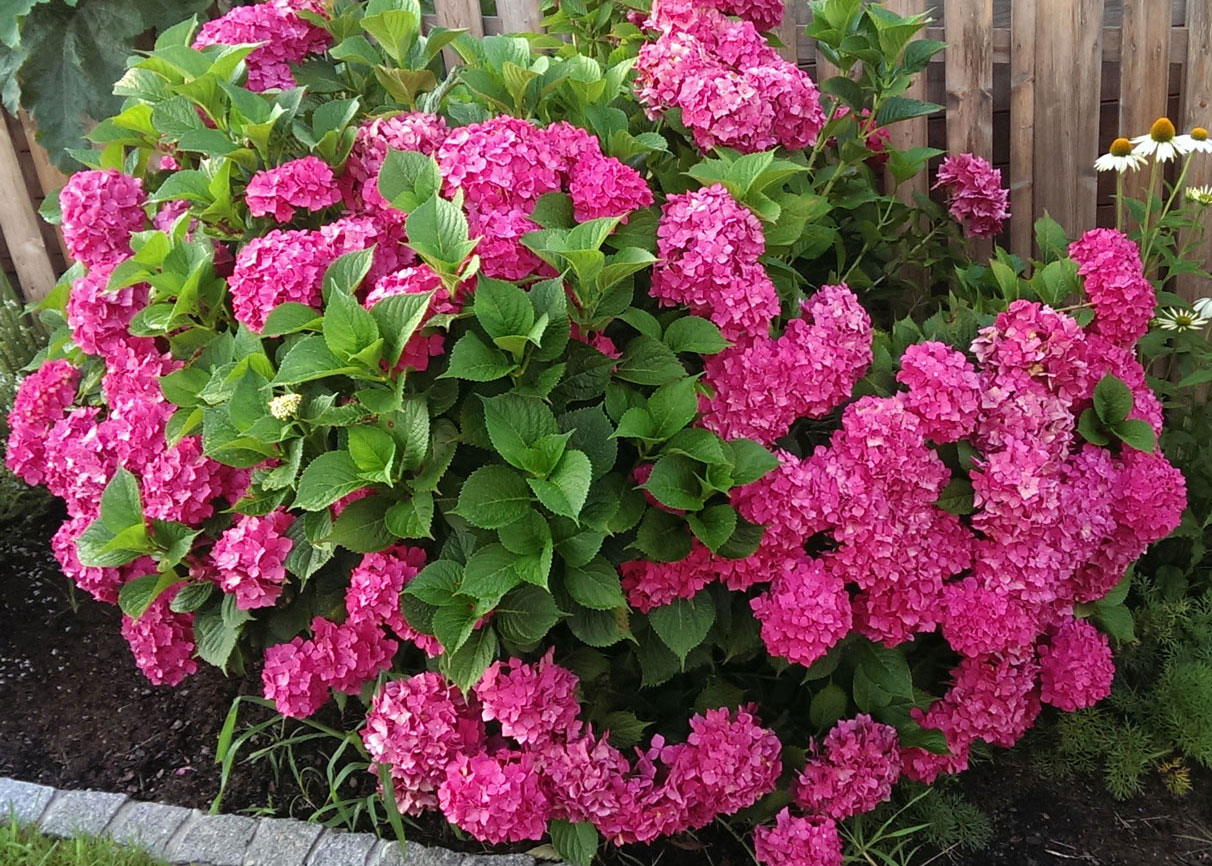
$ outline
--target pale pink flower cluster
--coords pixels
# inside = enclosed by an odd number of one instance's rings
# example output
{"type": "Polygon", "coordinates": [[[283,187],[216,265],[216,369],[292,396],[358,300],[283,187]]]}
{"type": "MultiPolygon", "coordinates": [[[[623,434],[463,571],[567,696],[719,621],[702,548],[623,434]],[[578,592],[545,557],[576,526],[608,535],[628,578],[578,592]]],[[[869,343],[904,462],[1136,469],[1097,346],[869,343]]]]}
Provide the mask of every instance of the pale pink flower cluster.
{"type": "Polygon", "coordinates": [[[195,649],[193,634],[193,613],[173,613],[168,606],[178,590],[173,588],[161,594],[137,620],[123,615],[121,631],[131,648],[136,664],[153,685],[177,686],[185,677],[197,672],[198,666],[192,657],[195,649]]]}
{"type": "Polygon", "coordinates": [[[146,227],[147,216],[144,210],[146,199],[141,180],[114,170],[90,170],[75,173],[60,192],[61,226],[65,243],[72,257],[89,267],[115,263],[131,256],[130,235],[146,227]]]}
{"type": "Polygon", "coordinates": [[[210,553],[210,563],[216,571],[219,586],[224,592],[235,595],[237,605],[242,611],[275,605],[282,592],[286,578],[285,561],[293,545],[292,540],[284,535],[285,531],[294,521],[292,515],[279,508],[263,516],[243,515],[219,537],[210,553]]]}
{"type": "Polygon", "coordinates": [[[364,555],[360,563],[352,570],[345,598],[346,608],[350,622],[367,621],[375,625],[384,625],[401,640],[410,641],[432,658],[441,654],[441,645],[434,636],[417,632],[405,619],[400,607],[400,597],[403,590],[425,565],[428,556],[423,549],[405,545],[396,545],[383,551],[364,555]]]}
{"type": "Polygon", "coordinates": [[[273,89],[290,89],[296,85],[290,66],[303,60],[310,54],[324,52],[331,40],[330,33],[297,15],[298,11],[320,12],[320,5],[289,0],[273,0],[250,6],[237,6],[225,15],[207,22],[200,29],[193,45],[196,50],[215,45],[259,44],[246,59],[248,89],[257,92],[273,89]]]}
{"type": "Polygon", "coordinates": [[[313,212],[322,210],[339,202],[342,198],[331,167],[318,157],[308,156],[286,162],[276,167],[259,171],[251,178],[245,189],[245,200],[251,214],[256,217],[271,216],[279,223],[289,223],[293,218],[297,207],[313,212]]]}
{"type": "Polygon", "coordinates": [[[1115,672],[1111,651],[1107,637],[1086,620],[1067,618],[1051,631],[1048,641],[1039,647],[1041,701],[1067,712],[1090,707],[1110,694],[1115,672]]]}
{"type": "MultiPolygon", "coordinates": [[[[675,108],[681,112],[681,121],[704,152],[721,145],[749,153],[768,150],[780,145],[795,151],[813,145],[826,119],[816,87],[806,74],[784,59],[765,41],[751,20],[730,20],[718,9],[684,0],[657,0],[644,26],[658,38],[642,47],[636,65],[636,94],[652,119],[675,108]]],[[[764,26],[772,17],[748,4],[737,12],[754,14],[764,26]]]]}
{"type": "Polygon", "coordinates": [[[1069,246],[1069,256],[1079,265],[1078,274],[1083,277],[1084,290],[1095,311],[1095,317],[1090,327],[1091,331],[1102,335],[1117,345],[1130,347],[1146,334],[1157,305],[1154,289],[1144,274],[1139,247],[1121,232],[1113,229],[1091,229],[1069,246]]]}
{"type": "Polygon", "coordinates": [[[351,618],[341,625],[317,616],[311,623],[312,638],[297,637],[288,643],[273,645],[266,649],[262,674],[263,695],[273,701],[279,713],[296,718],[306,718],[316,713],[327,700],[331,689],[350,694],[357,694],[365,684],[390,667],[399,645],[374,620],[351,618]]]}
{"type": "Polygon", "coordinates": [[[449,821],[481,840],[496,843],[542,838],[550,818],[590,822],[614,844],[642,841],[707,825],[717,816],[745,809],[773,790],[782,769],[779,738],[758,724],[749,708],[710,710],[689,720],[691,732],[684,743],[669,745],[659,735],[631,761],[578,721],[577,677],[554,662],[550,651],[536,663],[527,664],[518,659],[495,663],[467,701],[440,674],[428,673],[387,683],[375,698],[361,737],[374,761],[390,768],[400,810],[413,815],[438,805],[449,821]]]}
{"type": "Polygon", "coordinates": [[[993,168],[985,159],[968,153],[946,156],[938,170],[935,187],[947,187],[950,214],[961,225],[968,236],[990,238],[999,235],[1009,215],[1009,191],[1002,187],[1001,170],[993,168]]]}

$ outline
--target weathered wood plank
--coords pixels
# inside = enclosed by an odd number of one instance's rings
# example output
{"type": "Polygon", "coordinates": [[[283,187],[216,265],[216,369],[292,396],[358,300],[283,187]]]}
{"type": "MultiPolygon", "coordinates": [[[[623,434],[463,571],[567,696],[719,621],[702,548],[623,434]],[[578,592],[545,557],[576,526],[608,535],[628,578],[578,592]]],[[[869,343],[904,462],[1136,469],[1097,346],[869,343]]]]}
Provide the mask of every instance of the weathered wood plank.
{"type": "Polygon", "coordinates": [[[0,206],[0,230],[3,234],[26,301],[36,301],[46,296],[56,283],[55,272],[41,233],[38,215],[29,196],[15,144],[4,118],[0,116],[0,206]]]}
{"type": "MultiPolygon", "coordinates": [[[[992,37],[992,0],[948,0],[945,4],[946,61],[945,66],[946,97],[947,147],[950,154],[972,153],[991,162],[993,157],[993,76],[992,37]]],[[[982,259],[992,252],[992,243],[986,240],[974,239],[968,246],[975,257],[982,259]]]]}
{"type": "Polygon", "coordinates": [[[497,11],[502,23],[503,31],[509,33],[524,33],[539,32],[542,18],[538,0],[497,0],[497,11]]]}
{"type": "Polygon", "coordinates": [[[783,47],[779,50],[779,54],[786,60],[794,64],[799,62],[798,37],[802,28],[798,20],[798,9],[799,3],[795,0],[784,0],[784,13],[782,21],[776,32],[779,40],[783,43],[783,47]]]}
{"type": "MultiPolygon", "coordinates": [[[[1168,62],[1171,25],[1169,8],[1156,0],[1124,0],[1122,14],[1121,45],[1119,134],[1129,137],[1145,133],[1157,118],[1167,113],[1169,74],[1168,62]]],[[[1150,174],[1142,172],[1129,172],[1125,179],[1125,193],[1131,197],[1143,198],[1148,187],[1150,174]]],[[[1104,149],[1110,142],[1100,142],[1100,149],[1104,149]]]]}
{"type": "MultiPolygon", "coordinates": [[[[926,146],[928,142],[928,118],[924,116],[899,122],[889,127],[892,147],[898,150],[905,150],[917,146],[926,146]]],[[[912,203],[914,193],[928,194],[929,179],[928,172],[924,171],[899,187],[898,198],[907,203],[912,203]]],[[[891,11],[906,17],[925,12],[928,7],[928,0],[885,0],[884,5],[891,11]]],[[[913,81],[905,95],[909,98],[923,100],[927,100],[926,75],[923,70],[913,81]]],[[[889,174],[888,178],[889,188],[893,182],[889,174]]]]}
{"type": "MultiPolygon", "coordinates": [[[[69,179],[52,164],[46,150],[36,141],[36,128],[32,120],[25,111],[21,111],[19,117],[30,151],[30,157],[36,172],[43,197],[56,196],[69,179]]],[[[57,242],[65,262],[69,262],[71,258],[68,252],[60,229],[56,227],[55,233],[57,242]]]]}
{"type": "Polygon", "coordinates": [[[1013,253],[1026,258],[1032,255],[1035,133],[1035,65],[1037,0],[1017,0],[1011,8],[1010,102],[1010,155],[1009,176],[1011,196],[1010,248],[1013,253]]]}
{"type": "Polygon", "coordinates": [[[1034,200],[1035,217],[1046,211],[1072,236],[1094,226],[1096,214],[1097,178],[1092,165],[1098,154],[1098,131],[1102,45],[1103,0],[1050,0],[1037,8],[1036,33],[1034,200]]]}
{"type": "MultiPolygon", "coordinates": [[[[438,25],[451,29],[466,29],[472,36],[481,37],[485,36],[485,22],[481,15],[479,0],[435,0],[435,20],[438,25]]],[[[462,62],[457,53],[450,47],[443,49],[443,55],[448,69],[462,62]]]]}
{"type": "MultiPolygon", "coordinates": [[[[1190,0],[1187,7],[1187,28],[1190,35],[1190,62],[1186,65],[1183,86],[1183,105],[1181,131],[1187,131],[1196,126],[1207,128],[1212,125],[1212,10],[1209,3],[1190,0]]],[[[1192,162],[1188,182],[1191,186],[1212,184],[1212,158],[1205,156],[1192,162]]],[[[1178,282],[1179,293],[1190,300],[1211,294],[1206,281],[1186,276],[1178,282]]],[[[1205,240],[1197,254],[1203,259],[1205,269],[1212,267],[1212,217],[1205,209],[1204,218],[1205,240]]]]}

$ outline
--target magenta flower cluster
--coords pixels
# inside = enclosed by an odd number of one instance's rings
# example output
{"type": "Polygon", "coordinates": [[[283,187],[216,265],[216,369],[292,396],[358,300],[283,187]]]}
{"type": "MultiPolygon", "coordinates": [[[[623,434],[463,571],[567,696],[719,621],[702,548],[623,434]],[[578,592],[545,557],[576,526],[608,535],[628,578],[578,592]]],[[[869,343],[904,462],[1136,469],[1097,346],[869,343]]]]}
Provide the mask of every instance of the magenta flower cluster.
{"type": "Polygon", "coordinates": [[[272,216],[278,223],[288,223],[294,218],[296,207],[311,211],[319,211],[338,203],[341,199],[331,167],[318,157],[310,156],[286,162],[274,168],[257,172],[248,183],[245,192],[245,200],[252,216],[272,216]]]}
{"type": "Polygon", "coordinates": [[[1009,191],[1002,187],[1001,171],[992,166],[985,160],[968,152],[946,156],[938,170],[935,187],[946,187],[950,213],[962,226],[966,234],[973,237],[992,238],[999,234],[1009,216],[1009,191]]]}
{"type": "Polygon", "coordinates": [[[1130,347],[1146,334],[1157,305],[1156,295],[1151,284],[1145,276],[1138,246],[1121,232],[1113,229],[1091,229],[1069,246],[1069,255],[1078,265],[1078,273],[1083,278],[1085,293],[1094,309],[1095,317],[1091,329],[1116,345],[1130,347]]]}
{"type": "Polygon", "coordinates": [[[373,760],[389,769],[401,812],[412,815],[436,807],[453,823],[482,841],[497,843],[540,839],[551,819],[590,822],[614,844],[651,840],[658,836],[706,826],[717,816],[736,813],[772,791],[782,770],[779,738],[758,724],[750,709],[714,709],[690,719],[690,732],[684,742],[670,745],[659,735],[630,760],[579,720],[578,677],[553,661],[552,651],[530,665],[516,659],[494,663],[466,699],[438,673],[427,673],[387,683],[376,696],[361,737],[373,760]]]}
{"type": "Polygon", "coordinates": [[[681,111],[681,120],[703,152],[724,145],[750,154],[780,145],[794,151],[813,145],[826,120],[817,89],[807,75],[777,54],[759,33],[775,19],[766,3],[729,4],[725,10],[687,0],[657,0],[643,26],[658,37],[641,48],[636,66],[638,98],[653,119],[674,108],[681,111]],[[742,15],[741,21],[725,17],[724,11],[742,15]]]}
{"type": "Polygon", "coordinates": [[[332,40],[329,33],[299,15],[300,10],[323,15],[324,3],[319,0],[272,0],[255,5],[236,7],[226,14],[203,24],[194,42],[194,48],[199,49],[214,45],[258,44],[246,58],[248,89],[255,92],[277,89],[289,89],[295,86],[291,65],[302,61],[310,55],[324,51],[332,40]]]}

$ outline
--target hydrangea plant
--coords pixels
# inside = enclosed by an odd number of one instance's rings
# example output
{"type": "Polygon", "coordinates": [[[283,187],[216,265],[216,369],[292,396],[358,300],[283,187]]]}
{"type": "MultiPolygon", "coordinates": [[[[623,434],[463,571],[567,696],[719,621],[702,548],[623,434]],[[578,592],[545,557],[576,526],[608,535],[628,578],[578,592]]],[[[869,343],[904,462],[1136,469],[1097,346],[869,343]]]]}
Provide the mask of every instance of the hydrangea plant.
{"type": "Polygon", "coordinates": [[[813,34],[845,75],[818,85],[779,56],[759,31],[778,23],[777,3],[705,5],[669,0],[596,28],[583,43],[421,31],[416,0],[276,0],[166,32],[115,86],[126,107],[95,130],[94,167],[74,175],[61,197],[63,235],[78,262],[46,307],[62,326],[13,408],[8,466],[65,499],[70,516],[53,543],[65,573],[100,600],[119,604],[136,662],[155,684],[177,685],[203,662],[259,675],[281,714],[307,718],[337,694],[361,697],[368,710],[357,736],[393,807],[410,816],[433,808],[475,838],[497,844],[550,837],[566,857],[587,863],[599,843],[651,842],[743,811],[764,864],[840,864],[839,824],[884,802],[901,776],[923,781],[965,768],[973,742],[1013,745],[1047,703],[1069,711],[1105,697],[1113,671],[1107,634],[1125,635],[1124,569],[1179,521],[1184,480],[1154,447],[1163,416],[1133,349],[1154,309],[1136,246],[1114,231],[1091,232],[1069,248],[1055,223],[1040,223],[1041,262],[966,262],[960,234],[995,235],[1007,213],[999,173],[972,155],[951,156],[939,172],[955,221],[927,199],[907,206],[894,193],[938,152],[889,150],[888,124],[936,109],[902,95],[940,45],[914,39],[926,22],[848,0],[815,3],[813,34]],[[455,49],[465,62],[446,71],[441,51],[455,49]]]}

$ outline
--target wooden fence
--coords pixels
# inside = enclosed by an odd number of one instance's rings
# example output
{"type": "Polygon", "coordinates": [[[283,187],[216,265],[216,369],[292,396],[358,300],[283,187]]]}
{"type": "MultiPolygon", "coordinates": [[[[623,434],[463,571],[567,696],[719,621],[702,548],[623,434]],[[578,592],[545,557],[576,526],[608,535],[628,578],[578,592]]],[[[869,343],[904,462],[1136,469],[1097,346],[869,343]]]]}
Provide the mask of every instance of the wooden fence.
{"type": "MultiPolygon", "coordinates": [[[[935,116],[903,122],[893,127],[894,145],[902,148],[920,144],[979,153],[1001,168],[1011,190],[1012,225],[1002,243],[1018,254],[1031,254],[1031,223],[1046,210],[1072,234],[1111,220],[1112,177],[1098,177],[1092,164],[1114,136],[1143,134],[1158,115],[1169,114],[1181,129],[1212,125],[1212,8],[1210,0],[883,0],[885,6],[902,14],[929,12],[933,20],[926,34],[949,45],[914,85],[912,95],[947,106],[935,116]]],[[[26,127],[10,118],[0,126],[0,216],[7,256],[0,264],[16,274],[29,295],[38,295],[63,259],[52,235],[31,221],[36,199],[60,184],[36,146],[22,153],[26,127]]],[[[497,16],[481,16],[479,0],[435,0],[436,14],[425,19],[449,27],[463,27],[478,35],[539,29],[538,0],[497,0],[497,16]]],[[[779,32],[784,54],[818,78],[832,75],[803,31],[810,16],[806,0],[796,0],[779,32]]],[[[1190,185],[1212,183],[1211,157],[1196,162],[1188,179],[1190,185]]],[[[1183,290],[1208,295],[1208,286],[1186,285],[1183,290]]],[[[916,178],[917,190],[926,190],[927,177],[916,178]]]]}

